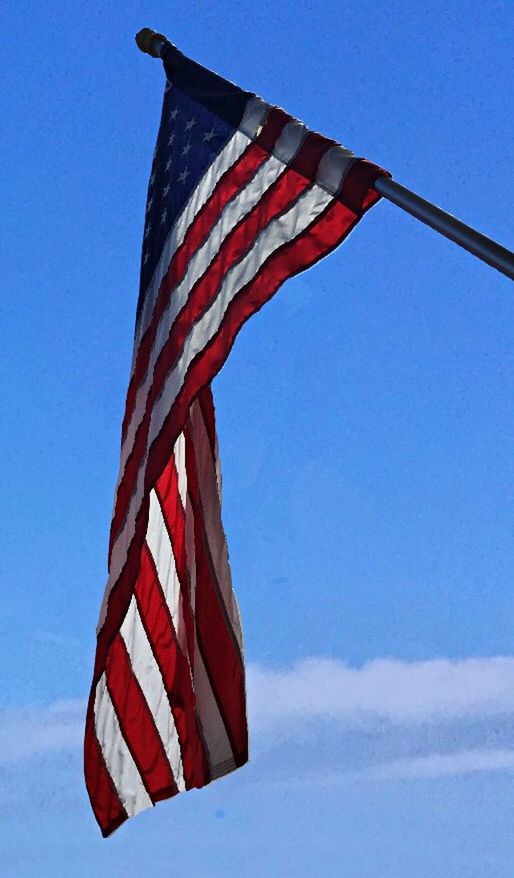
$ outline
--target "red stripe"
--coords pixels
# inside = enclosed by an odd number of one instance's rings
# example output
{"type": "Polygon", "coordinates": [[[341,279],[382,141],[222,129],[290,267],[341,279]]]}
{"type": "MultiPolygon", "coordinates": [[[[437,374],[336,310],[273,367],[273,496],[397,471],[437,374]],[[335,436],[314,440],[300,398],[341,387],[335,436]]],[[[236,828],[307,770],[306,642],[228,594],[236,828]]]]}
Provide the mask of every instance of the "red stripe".
{"type": "Polygon", "coordinates": [[[216,295],[227,271],[251,249],[258,234],[277,216],[287,209],[308,187],[306,179],[295,171],[287,170],[267,191],[251,212],[240,222],[226,238],[204,275],[192,289],[186,304],[175,320],[167,340],[160,352],[155,365],[152,384],[147,399],[145,413],[138,427],[118,490],[111,530],[111,541],[113,542],[122,524],[134,487],[147,444],[150,423],[153,406],[172,367],[182,349],[193,324],[207,308],[216,295]]]}
{"type": "Polygon", "coordinates": [[[275,107],[270,110],[265,123],[262,129],[255,139],[255,142],[259,144],[267,153],[271,152],[279,136],[283,129],[293,118],[287,114],[280,108],[275,107]]]}
{"type": "Polygon", "coordinates": [[[86,721],[84,748],[84,772],[86,785],[95,817],[105,838],[129,818],[118,796],[106,767],[100,745],[97,739],[94,728],[94,698],[90,697],[86,721]]]}
{"type": "MultiPolygon", "coordinates": [[[[186,420],[190,404],[202,387],[211,382],[226,360],[238,331],[247,319],[261,307],[287,278],[296,274],[312,265],[341,243],[363,214],[379,197],[378,193],[368,192],[362,204],[360,213],[355,212],[337,200],[299,237],[286,244],[272,255],[251,283],[237,295],[229,307],[223,323],[218,333],[190,366],[183,386],[150,450],[145,477],[145,483],[148,489],[156,482],[169,457],[169,450],[174,444],[186,420]]],[[[117,629],[120,610],[127,607],[130,600],[132,585],[137,575],[137,570],[133,561],[127,563],[111,593],[108,618],[99,636],[97,669],[102,666],[102,658],[110,640],[117,629]]],[[[128,553],[133,557],[133,546],[128,553]]]]}
{"type": "Polygon", "coordinates": [[[217,589],[216,579],[209,553],[197,481],[194,446],[188,427],[184,431],[186,438],[186,465],[189,491],[194,514],[196,562],[196,585],[195,618],[198,643],[216,702],[220,711],[237,765],[243,765],[248,760],[248,743],[245,702],[245,686],[243,661],[221,598],[217,589]]]}
{"type": "Polygon", "coordinates": [[[215,416],[214,402],[211,387],[208,385],[202,389],[198,395],[198,400],[201,410],[214,462],[216,462],[217,441],[216,437],[215,416]]]}
{"type": "Polygon", "coordinates": [[[251,143],[232,167],[228,169],[218,182],[212,194],[195,217],[182,243],[175,253],[165,276],[161,283],[154,308],[151,323],[142,338],[138,349],[133,373],[131,377],[127,394],[125,415],[122,427],[122,438],[124,439],[133,411],[138,387],[145,376],[159,321],[168,303],[171,292],[183,277],[189,261],[216,222],[224,208],[237,192],[245,187],[261,165],[269,156],[269,150],[290,118],[280,110],[271,111],[260,135],[251,143]]]}
{"type": "Polygon", "coordinates": [[[139,571],[142,546],[144,542],[148,525],[149,503],[149,491],[145,491],[143,500],[140,508],[136,515],[134,534],[126,554],[126,559],[118,579],[109,592],[107,612],[109,617],[109,626],[106,618],[97,639],[97,648],[95,658],[94,681],[98,680],[103,672],[108,650],[112,639],[120,628],[128,608],[133,590],[133,586],[139,571]]]}
{"type": "Polygon", "coordinates": [[[308,268],[337,246],[351,230],[360,217],[340,202],[335,200],[311,225],[303,234],[273,253],[250,283],[237,294],[228,308],[218,333],[195,359],[189,368],[184,384],[173,405],[160,433],[151,447],[145,472],[149,485],[156,479],[170,442],[186,418],[191,403],[202,387],[211,382],[227,358],[239,329],[276,291],[287,278],[308,268]]]}
{"type": "Polygon", "coordinates": [[[113,640],[107,659],[106,666],[107,687],[113,703],[123,736],[131,752],[145,787],[153,802],[173,795],[178,792],[175,781],[160,737],[156,728],[153,717],[132,669],[128,652],[122,637],[119,633],[113,640]]]}
{"type": "Polygon", "coordinates": [[[290,166],[311,183],[316,182],[316,176],[320,160],[326,151],[336,143],[319,134],[310,132],[308,135],[301,149],[291,161],[290,166]]]}
{"type": "Polygon", "coordinates": [[[171,458],[157,482],[155,487],[155,491],[159,501],[171,544],[183,600],[183,610],[189,660],[193,672],[194,669],[194,656],[195,646],[194,623],[191,606],[191,588],[186,549],[186,519],[178,487],[178,476],[173,453],[171,458]]]}
{"type": "Polygon", "coordinates": [[[189,578],[186,551],[186,524],[185,513],[179,488],[177,467],[174,452],[156,483],[155,489],[160,501],[162,511],[166,521],[172,544],[176,567],[181,585],[187,596],[187,602],[190,603],[189,586],[189,578]]]}
{"type": "Polygon", "coordinates": [[[345,204],[356,214],[360,216],[372,206],[381,197],[372,187],[379,176],[391,176],[388,172],[366,160],[362,159],[354,163],[345,177],[339,198],[345,204]]]}
{"type": "Polygon", "coordinates": [[[169,609],[156,573],[152,557],[146,544],[143,548],[141,568],[135,590],[140,615],[155,657],[161,672],[175,722],[180,743],[185,783],[187,788],[204,786],[210,780],[207,760],[196,717],[195,697],[192,685],[189,664],[178,644],[169,609]]]}

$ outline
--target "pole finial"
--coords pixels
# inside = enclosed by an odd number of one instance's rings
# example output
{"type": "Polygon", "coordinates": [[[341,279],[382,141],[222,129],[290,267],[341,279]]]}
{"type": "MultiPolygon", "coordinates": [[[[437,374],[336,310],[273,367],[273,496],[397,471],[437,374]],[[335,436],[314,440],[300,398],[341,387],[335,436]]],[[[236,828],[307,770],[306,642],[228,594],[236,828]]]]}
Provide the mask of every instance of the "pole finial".
{"type": "Polygon", "coordinates": [[[157,45],[160,43],[168,43],[167,37],[149,28],[144,28],[136,34],[135,39],[138,47],[141,51],[150,55],[153,57],[160,57],[160,52],[161,46],[157,45]]]}

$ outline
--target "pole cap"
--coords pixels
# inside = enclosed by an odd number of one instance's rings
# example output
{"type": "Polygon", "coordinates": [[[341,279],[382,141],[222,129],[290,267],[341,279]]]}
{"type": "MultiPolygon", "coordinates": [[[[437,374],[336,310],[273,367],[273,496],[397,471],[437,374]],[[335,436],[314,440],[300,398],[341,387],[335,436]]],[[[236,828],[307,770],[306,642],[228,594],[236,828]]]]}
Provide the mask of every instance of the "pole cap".
{"type": "Polygon", "coordinates": [[[149,28],[144,28],[135,35],[135,40],[139,49],[144,53],[156,58],[161,56],[155,43],[164,43],[168,42],[167,37],[149,28]]]}

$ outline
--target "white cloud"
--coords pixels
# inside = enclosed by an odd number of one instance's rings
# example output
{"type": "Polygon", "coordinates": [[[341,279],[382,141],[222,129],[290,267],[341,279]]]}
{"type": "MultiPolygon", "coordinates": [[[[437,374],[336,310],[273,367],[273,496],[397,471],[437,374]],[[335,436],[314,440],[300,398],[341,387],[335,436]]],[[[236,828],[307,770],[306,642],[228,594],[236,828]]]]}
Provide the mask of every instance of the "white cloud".
{"type": "MultiPolygon", "coordinates": [[[[299,766],[314,766],[319,782],[336,783],[358,778],[377,780],[455,775],[483,771],[514,771],[514,736],[512,732],[514,709],[514,656],[453,661],[442,659],[420,662],[380,659],[355,668],[335,659],[310,658],[285,669],[272,669],[253,664],[248,667],[248,688],[252,754],[263,782],[267,779],[304,782],[306,774],[299,766]]],[[[43,706],[0,710],[0,764],[5,765],[68,750],[78,751],[82,744],[86,702],[74,699],[43,706]]]]}
{"type": "Polygon", "coordinates": [[[475,749],[459,751],[452,753],[432,753],[427,756],[415,758],[395,760],[385,764],[375,766],[364,773],[370,778],[375,780],[436,778],[461,775],[486,771],[514,771],[514,750],[475,749]]]}
{"type": "Polygon", "coordinates": [[[359,668],[351,667],[338,660],[318,658],[303,660],[286,670],[272,670],[254,664],[248,668],[248,686],[251,720],[256,729],[265,730],[291,719],[301,722],[310,718],[337,720],[342,723],[372,723],[378,720],[407,725],[453,721],[469,717],[478,718],[514,712],[514,657],[469,658],[457,661],[442,659],[419,662],[408,662],[391,659],[374,660],[359,668]]]}
{"type": "Polygon", "coordinates": [[[5,709],[0,711],[0,764],[17,762],[33,756],[42,755],[49,752],[79,747],[82,743],[84,728],[85,702],[80,699],[55,701],[52,705],[5,709]]]}
{"type": "Polygon", "coordinates": [[[392,760],[358,769],[336,770],[332,769],[303,771],[285,776],[265,777],[264,785],[293,790],[298,789],[327,788],[360,784],[364,781],[381,782],[404,780],[426,780],[468,775],[483,772],[514,771],[514,750],[494,749],[485,748],[458,751],[449,753],[441,752],[433,752],[425,756],[392,760]]]}

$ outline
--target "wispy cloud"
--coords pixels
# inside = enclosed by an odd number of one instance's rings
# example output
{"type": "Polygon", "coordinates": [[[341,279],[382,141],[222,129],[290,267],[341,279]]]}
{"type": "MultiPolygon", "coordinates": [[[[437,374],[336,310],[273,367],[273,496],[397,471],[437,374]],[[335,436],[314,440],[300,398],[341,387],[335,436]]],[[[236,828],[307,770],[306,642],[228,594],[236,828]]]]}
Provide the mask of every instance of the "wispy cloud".
{"type": "Polygon", "coordinates": [[[256,665],[250,666],[248,686],[252,721],[257,729],[265,729],[292,719],[300,722],[310,718],[324,718],[341,722],[366,723],[386,720],[392,723],[409,725],[430,722],[444,722],[470,717],[477,718],[514,712],[514,657],[469,658],[457,661],[442,659],[419,662],[408,662],[391,659],[376,660],[357,668],[333,659],[313,658],[300,661],[289,669],[273,670],[256,665]]]}
{"type": "MultiPolygon", "coordinates": [[[[282,670],[253,664],[248,667],[248,691],[253,760],[263,781],[269,779],[305,783],[305,772],[299,773],[298,766],[311,766],[316,773],[317,783],[343,783],[357,777],[376,780],[424,778],[465,774],[481,771],[514,771],[514,657],[502,657],[414,662],[380,659],[356,668],[336,659],[310,658],[282,670]]],[[[79,749],[82,743],[85,703],[80,699],[0,711],[0,764],[7,765],[50,754],[79,749]]]]}
{"type": "Polygon", "coordinates": [[[313,777],[306,777],[305,766],[313,767],[317,784],[329,786],[365,780],[379,781],[461,775],[484,771],[514,771],[514,656],[455,660],[437,659],[420,662],[409,662],[385,658],[354,667],[335,659],[312,658],[298,662],[289,668],[275,669],[254,665],[248,669],[248,689],[253,750],[259,758],[261,770],[271,783],[276,781],[293,787],[313,783],[313,777]]]}
{"type": "Polygon", "coordinates": [[[310,770],[293,773],[288,772],[285,776],[275,775],[270,779],[269,773],[264,780],[265,785],[292,790],[319,788],[329,789],[336,787],[360,784],[364,781],[379,782],[444,778],[474,774],[482,772],[514,772],[514,749],[485,749],[460,750],[448,753],[442,752],[433,752],[425,756],[401,759],[394,759],[357,769],[347,768],[341,771],[336,768],[320,770],[310,770]]]}
{"type": "Polygon", "coordinates": [[[71,748],[75,749],[81,745],[83,737],[85,702],[79,699],[74,700],[61,700],[49,705],[7,709],[0,710],[0,764],[12,763],[53,751],[60,751],[71,748]]]}
{"type": "Polygon", "coordinates": [[[380,780],[399,779],[435,778],[461,775],[486,771],[514,771],[514,750],[477,749],[459,751],[451,753],[432,753],[424,757],[395,760],[369,769],[366,773],[372,779],[380,780]]]}

